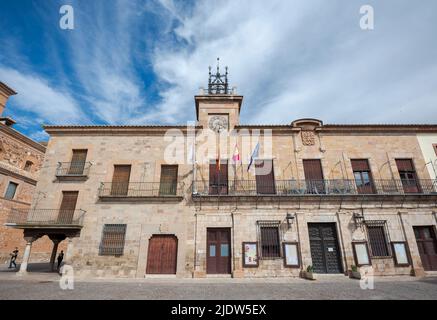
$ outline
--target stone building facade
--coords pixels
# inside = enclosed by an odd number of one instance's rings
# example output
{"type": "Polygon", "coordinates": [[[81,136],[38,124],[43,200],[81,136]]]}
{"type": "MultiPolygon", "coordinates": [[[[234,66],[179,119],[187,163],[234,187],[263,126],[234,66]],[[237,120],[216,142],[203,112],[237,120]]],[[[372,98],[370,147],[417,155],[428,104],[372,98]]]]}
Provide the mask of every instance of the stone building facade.
{"type": "Polygon", "coordinates": [[[437,134],[437,125],[331,125],[315,119],[300,119],[285,125],[241,125],[239,121],[243,98],[228,88],[226,79],[222,82],[210,81],[208,89],[195,97],[197,122],[192,126],[45,126],[50,137],[36,192],[44,190],[47,196],[43,199],[34,200],[26,219],[8,222],[11,227],[24,229],[28,255],[33,242],[44,234],[68,239],[66,263],[72,265],[76,276],[119,277],[152,277],[158,275],[185,277],[229,276],[236,277],[298,277],[311,265],[315,273],[348,273],[355,266],[371,269],[376,275],[423,275],[436,269],[437,186],[428,171],[418,138],[419,134],[437,134]]]}
{"type": "MultiPolygon", "coordinates": [[[[29,210],[37,181],[38,175],[42,165],[45,151],[45,147],[22,134],[12,127],[15,123],[12,119],[1,117],[9,97],[17,93],[4,83],[0,82],[0,197],[0,264],[8,263],[10,258],[9,254],[17,247],[20,252],[17,261],[20,262],[26,243],[23,238],[23,234],[22,230],[8,228],[4,225],[11,214],[11,208],[22,210],[29,210]]],[[[49,258],[52,247],[52,243],[46,238],[35,243],[32,258],[33,262],[45,261],[49,258]]],[[[39,196],[35,196],[35,201],[44,196],[41,190],[39,196]]]]}

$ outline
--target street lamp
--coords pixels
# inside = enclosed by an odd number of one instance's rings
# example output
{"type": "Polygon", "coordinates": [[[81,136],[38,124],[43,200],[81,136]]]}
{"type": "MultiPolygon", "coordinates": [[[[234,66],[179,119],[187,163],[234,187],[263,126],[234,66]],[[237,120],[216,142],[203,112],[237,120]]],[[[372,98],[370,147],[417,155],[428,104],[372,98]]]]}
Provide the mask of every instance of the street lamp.
{"type": "Polygon", "coordinates": [[[292,214],[287,212],[286,218],[288,227],[288,229],[290,229],[292,224],[293,224],[295,218],[295,214],[292,214]]]}

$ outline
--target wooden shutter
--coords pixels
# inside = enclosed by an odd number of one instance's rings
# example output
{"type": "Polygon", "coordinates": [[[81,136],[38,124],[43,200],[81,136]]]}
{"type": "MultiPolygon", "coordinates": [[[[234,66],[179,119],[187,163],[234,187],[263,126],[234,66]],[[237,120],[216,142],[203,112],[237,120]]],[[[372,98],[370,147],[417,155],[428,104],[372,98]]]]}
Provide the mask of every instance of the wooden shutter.
{"type": "Polygon", "coordinates": [[[87,150],[85,149],[83,150],[73,150],[73,153],[68,174],[78,175],[82,175],[83,173],[87,155],[87,150]]]}
{"type": "Polygon", "coordinates": [[[275,194],[275,185],[273,165],[273,160],[256,160],[255,165],[256,180],[257,194],[275,194]],[[266,172],[268,168],[272,168],[267,172],[266,172]]]}
{"type": "Polygon", "coordinates": [[[370,171],[370,167],[367,159],[355,159],[351,161],[353,171],[370,171]]]}
{"type": "Polygon", "coordinates": [[[115,165],[114,170],[111,188],[111,195],[121,196],[125,196],[128,195],[129,185],[130,173],[131,169],[131,165],[115,165]]]}
{"type": "Polygon", "coordinates": [[[176,165],[162,165],[161,168],[160,186],[159,193],[161,195],[176,195],[177,186],[177,182],[178,166],[176,165]]]}
{"type": "Polygon", "coordinates": [[[414,171],[414,168],[413,163],[411,159],[396,159],[396,164],[398,168],[399,171],[414,171]]]}
{"type": "Polygon", "coordinates": [[[325,185],[323,179],[323,173],[320,159],[308,159],[303,161],[304,171],[307,188],[307,193],[314,194],[325,194],[325,185]]]}
{"type": "Polygon", "coordinates": [[[76,206],[78,195],[78,191],[63,191],[62,194],[63,195],[60,207],[58,218],[58,223],[63,224],[68,224],[72,223],[76,206]]]}
{"type": "Polygon", "coordinates": [[[228,165],[226,160],[221,160],[220,167],[220,171],[217,170],[217,164],[216,160],[212,163],[210,163],[209,170],[209,194],[228,194],[228,165]]]}

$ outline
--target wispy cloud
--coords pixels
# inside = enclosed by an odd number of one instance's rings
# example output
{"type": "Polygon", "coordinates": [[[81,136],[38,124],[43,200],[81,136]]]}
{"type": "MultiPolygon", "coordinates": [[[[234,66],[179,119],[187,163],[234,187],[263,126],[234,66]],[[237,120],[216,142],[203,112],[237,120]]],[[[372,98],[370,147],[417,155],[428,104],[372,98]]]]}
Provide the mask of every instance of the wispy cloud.
{"type": "Polygon", "coordinates": [[[179,1],[165,0],[143,1],[71,1],[75,11],[75,31],[63,31],[57,28],[57,1],[40,3],[35,10],[43,25],[46,50],[42,64],[36,65],[34,59],[27,59],[24,44],[14,37],[14,46],[0,53],[0,80],[7,82],[20,93],[14,99],[14,107],[36,115],[42,122],[61,123],[108,123],[113,124],[182,123],[195,117],[193,96],[207,81],[207,67],[214,64],[219,55],[222,64],[229,66],[231,85],[237,85],[237,92],[245,97],[241,118],[243,123],[288,123],[300,117],[315,117],[327,122],[434,122],[437,115],[437,76],[435,35],[437,4],[431,0],[414,3],[408,0],[366,1],[375,8],[375,31],[363,31],[359,27],[361,1],[319,0],[285,1],[221,0],[219,5],[213,1],[179,1]]]}
{"type": "Polygon", "coordinates": [[[80,108],[67,92],[63,92],[61,89],[51,85],[46,79],[36,75],[24,74],[12,69],[0,65],[0,73],[3,81],[4,81],[20,93],[12,98],[15,100],[15,106],[20,110],[50,123],[78,123],[88,121],[80,108]]]}

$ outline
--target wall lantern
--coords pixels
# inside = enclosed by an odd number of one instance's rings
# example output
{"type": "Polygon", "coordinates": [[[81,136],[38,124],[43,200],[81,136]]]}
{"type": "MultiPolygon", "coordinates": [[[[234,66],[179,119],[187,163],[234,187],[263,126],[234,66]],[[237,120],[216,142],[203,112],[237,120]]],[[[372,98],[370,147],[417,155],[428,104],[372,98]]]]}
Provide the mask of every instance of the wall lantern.
{"type": "Polygon", "coordinates": [[[286,218],[288,227],[288,229],[290,229],[292,224],[293,224],[295,218],[295,214],[292,214],[287,212],[286,218]]]}
{"type": "Polygon", "coordinates": [[[353,215],[353,217],[356,227],[357,228],[362,226],[364,222],[364,215],[356,212],[353,215]]]}

